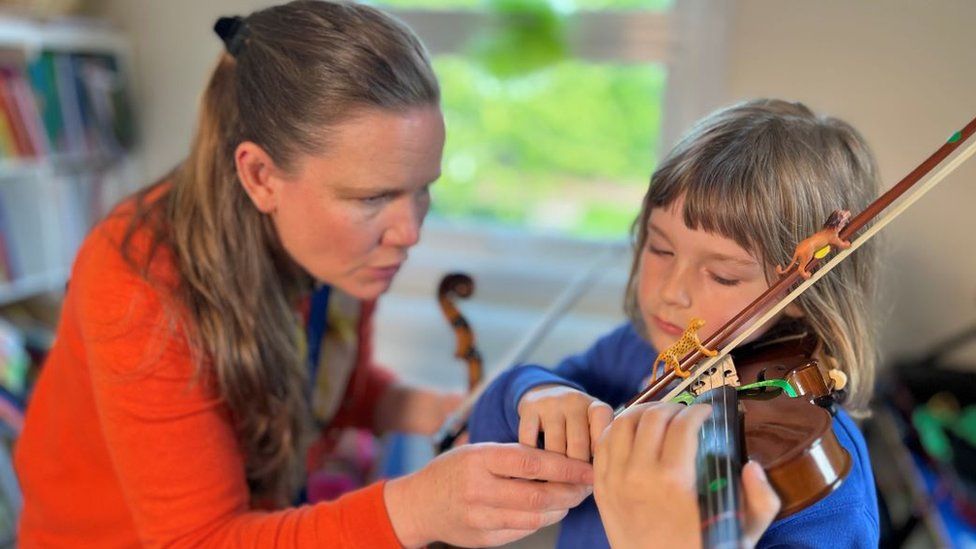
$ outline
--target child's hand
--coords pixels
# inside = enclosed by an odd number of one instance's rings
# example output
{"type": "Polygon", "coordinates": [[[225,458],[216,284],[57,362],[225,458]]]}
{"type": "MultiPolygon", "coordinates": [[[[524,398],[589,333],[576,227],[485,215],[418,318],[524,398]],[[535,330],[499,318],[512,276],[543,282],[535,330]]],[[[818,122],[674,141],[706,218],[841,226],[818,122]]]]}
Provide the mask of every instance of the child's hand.
{"type": "MultiPolygon", "coordinates": [[[[611,546],[617,548],[648,547],[652,542],[660,547],[699,547],[702,542],[696,485],[695,462],[699,430],[709,413],[709,406],[653,403],[635,407],[618,417],[599,440],[594,457],[595,484],[594,495],[611,546]]],[[[749,548],[755,545],[780,508],[780,501],[758,464],[751,462],[743,470],[743,484],[746,508],[745,535],[749,548]]]]}
{"type": "Polygon", "coordinates": [[[519,432],[519,442],[530,447],[536,447],[540,429],[544,435],[544,446],[546,450],[560,453],[572,458],[589,462],[592,449],[600,435],[610,422],[612,415],[612,410],[608,405],[588,395],[570,387],[559,385],[544,385],[532,389],[521,398],[518,405],[518,412],[520,417],[519,432]]]}

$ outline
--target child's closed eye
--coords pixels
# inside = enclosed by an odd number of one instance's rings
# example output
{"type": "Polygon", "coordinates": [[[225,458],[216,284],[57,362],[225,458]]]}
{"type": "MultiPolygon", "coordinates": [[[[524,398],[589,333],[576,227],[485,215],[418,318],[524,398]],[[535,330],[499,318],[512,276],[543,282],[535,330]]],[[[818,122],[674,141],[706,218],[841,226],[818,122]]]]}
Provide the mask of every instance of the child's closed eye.
{"type": "Polygon", "coordinates": [[[733,278],[727,278],[711,272],[711,278],[716,282],[721,285],[726,286],[735,286],[739,284],[741,280],[733,278]]]}
{"type": "Polygon", "coordinates": [[[665,249],[656,247],[649,244],[647,248],[651,254],[661,256],[670,256],[674,253],[665,249]]]}

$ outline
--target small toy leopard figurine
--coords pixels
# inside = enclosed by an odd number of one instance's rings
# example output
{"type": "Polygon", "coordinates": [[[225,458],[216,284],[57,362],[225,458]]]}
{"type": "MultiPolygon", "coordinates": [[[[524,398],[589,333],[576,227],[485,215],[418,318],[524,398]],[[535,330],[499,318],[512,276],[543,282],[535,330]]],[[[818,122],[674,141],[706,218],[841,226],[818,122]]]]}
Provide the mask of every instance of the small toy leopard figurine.
{"type": "Polygon", "coordinates": [[[697,332],[705,323],[703,319],[693,318],[679,339],[658,355],[652,367],[651,385],[657,380],[658,364],[663,363],[665,367],[664,373],[673,370],[678,377],[687,378],[691,373],[680,368],[680,359],[693,350],[700,350],[705,356],[714,357],[719,353],[715,350],[709,350],[702,345],[697,332]]]}
{"type": "Polygon", "coordinates": [[[806,265],[815,257],[822,258],[830,251],[830,246],[834,246],[840,249],[848,249],[852,243],[840,239],[839,234],[849,223],[852,214],[847,210],[834,210],[825,222],[822,229],[800,242],[796,248],[791,262],[785,267],[776,266],[776,272],[781,275],[787,273],[796,263],[799,274],[805,278],[810,278],[812,273],[805,269],[806,265]]]}

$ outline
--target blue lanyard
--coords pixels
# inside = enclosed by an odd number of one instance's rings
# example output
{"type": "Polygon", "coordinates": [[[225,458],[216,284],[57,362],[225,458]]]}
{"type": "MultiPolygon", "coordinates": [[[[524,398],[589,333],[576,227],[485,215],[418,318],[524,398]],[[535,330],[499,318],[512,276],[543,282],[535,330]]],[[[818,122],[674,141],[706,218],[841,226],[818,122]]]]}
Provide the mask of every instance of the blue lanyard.
{"type": "Polygon", "coordinates": [[[307,340],[309,379],[309,394],[311,397],[312,389],[316,384],[322,341],[325,333],[328,328],[328,305],[331,287],[327,285],[323,285],[315,290],[311,296],[308,323],[306,329],[307,340]]]}

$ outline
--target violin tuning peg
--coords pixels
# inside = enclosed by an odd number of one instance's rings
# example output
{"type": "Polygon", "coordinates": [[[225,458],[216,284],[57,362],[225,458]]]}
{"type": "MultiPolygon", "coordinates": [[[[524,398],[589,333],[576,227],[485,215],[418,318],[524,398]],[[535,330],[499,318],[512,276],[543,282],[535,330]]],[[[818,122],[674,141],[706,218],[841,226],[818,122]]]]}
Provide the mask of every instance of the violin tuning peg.
{"type": "Polygon", "coordinates": [[[832,383],[831,391],[841,391],[846,387],[848,380],[848,376],[841,370],[837,368],[833,368],[828,371],[828,376],[832,383]]]}

